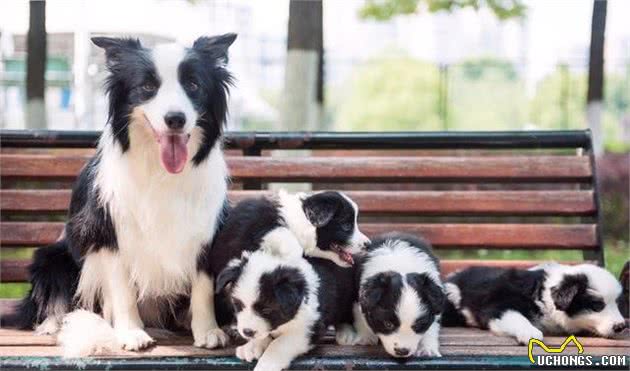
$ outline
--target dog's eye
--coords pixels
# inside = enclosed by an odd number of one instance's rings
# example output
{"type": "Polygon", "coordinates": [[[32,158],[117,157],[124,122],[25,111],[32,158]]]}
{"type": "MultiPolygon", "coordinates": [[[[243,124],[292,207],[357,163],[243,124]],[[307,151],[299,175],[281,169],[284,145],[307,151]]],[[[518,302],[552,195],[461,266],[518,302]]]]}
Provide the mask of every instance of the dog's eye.
{"type": "Polygon", "coordinates": [[[347,232],[352,230],[353,226],[354,225],[347,223],[349,224],[342,224],[341,226],[342,230],[343,230],[347,232]]]}
{"type": "Polygon", "coordinates": [[[156,84],[152,83],[148,82],[150,83],[145,83],[142,87],[143,90],[147,92],[154,92],[157,88],[156,84]]]}
{"type": "Polygon", "coordinates": [[[198,90],[199,86],[195,82],[190,81],[187,85],[188,85],[188,89],[192,92],[194,92],[198,90]]]}
{"type": "Polygon", "coordinates": [[[393,323],[389,321],[385,321],[383,324],[384,328],[388,330],[392,330],[394,329],[394,325],[393,323]]]}
{"type": "Polygon", "coordinates": [[[241,311],[244,307],[243,303],[238,299],[233,299],[233,304],[234,308],[237,312],[241,311]]]}

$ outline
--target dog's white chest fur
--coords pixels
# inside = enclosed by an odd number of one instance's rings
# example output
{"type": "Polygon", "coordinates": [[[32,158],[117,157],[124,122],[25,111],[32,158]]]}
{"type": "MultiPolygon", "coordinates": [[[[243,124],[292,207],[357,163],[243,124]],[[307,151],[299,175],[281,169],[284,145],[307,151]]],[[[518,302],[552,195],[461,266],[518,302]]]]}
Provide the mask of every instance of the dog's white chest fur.
{"type": "MultiPolygon", "coordinates": [[[[124,155],[118,146],[103,151],[95,185],[99,188],[101,200],[111,214],[116,230],[120,262],[127,268],[131,280],[135,283],[140,298],[146,295],[151,297],[166,296],[185,293],[189,289],[191,280],[196,271],[197,258],[203,245],[209,243],[214,234],[227,189],[227,171],[220,144],[216,145],[206,160],[196,167],[189,161],[184,171],[176,175],[168,174],[159,164],[156,145],[150,141],[155,140],[131,125],[130,130],[131,146],[124,155]]],[[[189,143],[189,155],[193,156],[197,148],[195,132],[189,143]]]]}

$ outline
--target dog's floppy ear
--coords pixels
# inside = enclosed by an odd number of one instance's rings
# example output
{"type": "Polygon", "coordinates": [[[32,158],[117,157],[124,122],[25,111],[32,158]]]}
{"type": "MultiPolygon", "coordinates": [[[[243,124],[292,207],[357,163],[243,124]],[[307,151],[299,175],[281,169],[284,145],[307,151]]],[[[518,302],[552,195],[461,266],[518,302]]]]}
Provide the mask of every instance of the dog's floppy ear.
{"type": "Polygon", "coordinates": [[[215,287],[215,292],[219,293],[226,289],[229,285],[230,286],[238,279],[242,272],[242,265],[240,261],[230,263],[226,268],[221,271],[216,280],[215,287]]]}
{"type": "Polygon", "coordinates": [[[406,275],[408,284],[414,289],[422,300],[427,302],[433,314],[442,313],[444,309],[446,297],[443,289],[432,280],[427,274],[410,273],[406,275]]]}
{"type": "Polygon", "coordinates": [[[322,192],[306,198],[303,202],[303,210],[309,221],[316,227],[321,227],[328,224],[340,207],[342,202],[338,193],[334,192],[322,192]]]}
{"type": "Polygon", "coordinates": [[[132,38],[123,38],[101,37],[94,37],[90,39],[95,45],[105,50],[107,65],[113,65],[119,62],[122,55],[126,52],[134,52],[142,50],[143,48],[139,40],[132,38]]]}
{"type": "Polygon", "coordinates": [[[294,269],[278,269],[273,274],[273,289],[275,297],[282,311],[285,316],[291,316],[296,312],[305,296],[306,292],[306,283],[304,278],[298,270],[294,269]]]}
{"type": "Polygon", "coordinates": [[[397,272],[384,272],[375,275],[367,279],[361,286],[359,294],[359,302],[362,307],[367,309],[375,307],[387,294],[393,294],[393,291],[398,287],[402,285],[402,277],[397,272]]]}
{"type": "Polygon", "coordinates": [[[226,33],[226,34],[208,37],[206,36],[199,37],[193,44],[193,49],[208,55],[213,58],[221,60],[226,65],[228,61],[228,49],[237,38],[237,34],[233,33],[226,33]]]}
{"type": "Polygon", "coordinates": [[[551,296],[557,309],[565,312],[571,305],[576,296],[586,291],[588,284],[588,280],[586,276],[582,274],[575,274],[573,275],[565,275],[559,284],[551,288],[551,296]]]}

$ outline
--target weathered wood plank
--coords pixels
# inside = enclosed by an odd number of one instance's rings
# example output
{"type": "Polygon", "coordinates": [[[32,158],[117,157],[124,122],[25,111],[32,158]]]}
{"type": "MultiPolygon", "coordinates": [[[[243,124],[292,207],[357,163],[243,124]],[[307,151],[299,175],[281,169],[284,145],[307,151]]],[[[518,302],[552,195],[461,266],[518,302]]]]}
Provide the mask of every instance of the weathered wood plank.
{"type": "MultiPolygon", "coordinates": [[[[432,215],[590,215],[596,210],[592,191],[404,191],[398,192],[376,191],[347,191],[347,195],[358,203],[361,214],[432,215]]],[[[6,190],[0,190],[0,207],[1,211],[63,212],[67,210],[71,194],[70,190],[6,190]]],[[[230,201],[237,202],[249,197],[254,197],[271,194],[263,191],[229,191],[230,201]]]]}
{"type": "MultiPolygon", "coordinates": [[[[584,156],[512,156],[498,157],[486,156],[452,157],[376,157],[364,158],[330,157],[322,158],[316,157],[294,158],[270,157],[227,157],[227,161],[232,177],[237,180],[258,179],[268,181],[297,182],[311,181],[318,182],[375,181],[398,182],[473,181],[519,182],[588,181],[592,175],[589,159],[584,156]]],[[[7,178],[57,179],[75,178],[88,156],[65,156],[17,154],[0,154],[0,172],[7,178]]]]}
{"type": "MultiPolygon", "coordinates": [[[[506,249],[510,248],[563,249],[593,249],[597,247],[596,224],[464,224],[460,223],[452,224],[382,223],[364,223],[360,225],[364,233],[372,237],[384,233],[395,231],[405,232],[423,236],[431,242],[437,248],[449,247],[468,248],[497,248],[506,249]]],[[[37,246],[49,244],[57,240],[61,233],[64,224],[59,222],[2,222],[0,226],[0,245],[4,247],[15,246],[37,246]]]]}
{"type": "MultiPolygon", "coordinates": [[[[445,276],[456,271],[472,266],[490,266],[501,267],[528,268],[541,263],[540,261],[503,260],[441,260],[441,266],[442,274],[445,276]]],[[[0,263],[0,282],[24,282],[28,280],[28,270],[29,260],[2,260],[0,263]]],[[[574,264],[579,262],[570,261],[562,263],[569,264],[574,264]]],[[[0,311],[2,307],[2,301],[0,301],[0,311]]]]}

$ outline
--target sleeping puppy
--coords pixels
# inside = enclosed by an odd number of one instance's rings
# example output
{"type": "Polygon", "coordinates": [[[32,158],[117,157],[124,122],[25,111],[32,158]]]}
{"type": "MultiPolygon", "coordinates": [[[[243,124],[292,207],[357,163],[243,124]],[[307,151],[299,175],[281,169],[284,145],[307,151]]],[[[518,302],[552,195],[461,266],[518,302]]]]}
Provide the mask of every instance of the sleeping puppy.
{"type": "Polygon", "coordinates": [[[624,320],[619,311],[616,302],[622,291],[620,283],[605,269],[589,264],[571,266],[554,263],[546,263],[527,270],[490,267],[473,267],[451,275],[445,285],[448,299],[447,307],[443,319],[445,326],[468,326],[488,329],[495,334],[514,337],[521,344],[527,344],[530,338],[542,339],[544,334],[572,334],[585,332],[604,337],[611,337],[622,332],[626,327],[624,320]]]}
{"type": "Polygon", "coordinates": [[[440,277],[439,262],[432,252],[428,243],[413,236],[405,234],[393,233],[377,238],[368,248],[368,252],[356,269],[360,271],[358,275],[359,297],[353,308],[354,326],[343,326],[337,333],[337,342],[342,345],[375,344],[380,340],[387,353],[395,357],[426,356],[440,356],[438,338],[440,327],[440,319],[445,300],[440,277]]]}
{"type": "Polygon", "coordinates": [[[342,268],[328,260],[317,258],[304,258],[300,256],[282,257],[260,250],[250,254],[246,252],[243,258],[231,261],[229,265],[217,278],[217,292],[225,291],[235,311],[238,333],[248,341],[235,349],[237,357],[248,362],[259,359],[254,370],[278,371],[288,367],[293,359],[311,349],[318,338],[325,333],[328,326],[351,322],[352,316],[352,305],[356,291],[354,287],[353,270],[342,268]]]}

